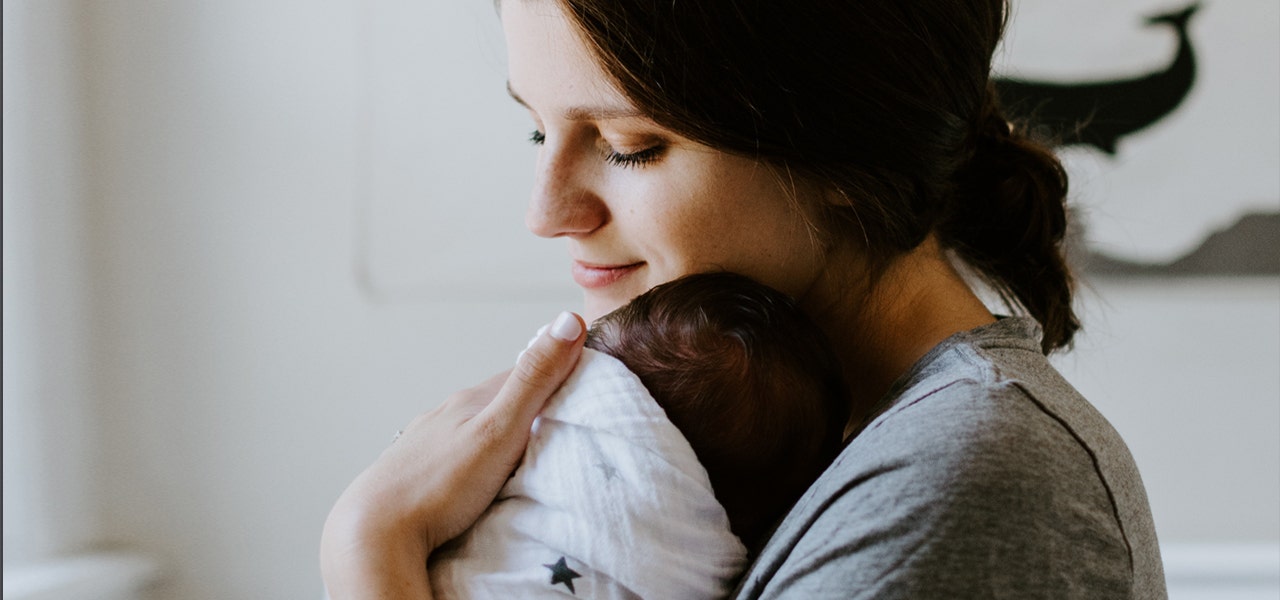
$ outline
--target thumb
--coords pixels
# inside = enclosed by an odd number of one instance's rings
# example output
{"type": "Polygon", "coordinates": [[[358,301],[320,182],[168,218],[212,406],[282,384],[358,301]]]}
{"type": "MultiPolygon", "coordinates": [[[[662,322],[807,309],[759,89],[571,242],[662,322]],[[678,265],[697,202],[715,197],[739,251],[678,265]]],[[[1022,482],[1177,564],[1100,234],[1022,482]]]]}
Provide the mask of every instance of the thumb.
{"type": "Polygon", "coordinates": [[[527,431],[540,410],[573,370],[581,354],[585,337],[585,324],[581,317],[571,312],[563,312],[546,328],[520,356],[515,367],[494,399],[478,416],[496,430],[515,431],[527,431]]]}

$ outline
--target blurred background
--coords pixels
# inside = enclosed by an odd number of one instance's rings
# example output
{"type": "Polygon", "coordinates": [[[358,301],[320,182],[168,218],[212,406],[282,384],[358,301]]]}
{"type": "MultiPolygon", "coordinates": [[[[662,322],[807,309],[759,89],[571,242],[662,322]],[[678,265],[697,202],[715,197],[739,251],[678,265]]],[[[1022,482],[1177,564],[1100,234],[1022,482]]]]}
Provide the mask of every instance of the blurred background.
{"type": "MultiPolygon", "coordinates": [[[[409,419],[455,391],[509,366],[535,328],[580,302],[559,244],[535,238],[522,227],[534,153],[525,140],[533,124],[505,94],[505,51],[491,1],[357,0],[5,0],[3,7],[4,598],[171,598],[180,600],[323,597],[317,558],[321,524],[337,495],[409,419]]],[[[1088,332],[1057,364],[1127,438],[1147,484],[1174,598],[1273,598],[1280,592],[1280,275],[1275,217],[1280,210],[1280,8],[1271,0],[1205,1],[1182,29],[1146,18],[1186,9],[1189,1],[1017,1],[1013,29],[999,57],[1001,73],[1031,83],[1121,82],[1174,71],[1185,40],[1194,48],[1195,79],[1155,121],[1115,142],[1064,146],[1081,227],[1075,247],[1087,269],[1080,302],[1088,332]]]]}

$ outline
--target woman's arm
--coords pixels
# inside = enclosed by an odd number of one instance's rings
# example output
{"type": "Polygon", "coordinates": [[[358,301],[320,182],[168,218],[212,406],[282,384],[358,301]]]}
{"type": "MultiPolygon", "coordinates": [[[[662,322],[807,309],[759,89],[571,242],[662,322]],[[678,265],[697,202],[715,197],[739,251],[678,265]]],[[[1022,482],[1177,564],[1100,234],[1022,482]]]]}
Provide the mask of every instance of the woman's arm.
{"type": "Polygon", "coordinates": [[[425,564],[430,552],[474,523],[516,467],[527,445],[533,419],[572,370],[581,353],[585,328],[580,316],[564,312],[522,355],[513,370],[494,377],[479,386],[454,394],[436,409],[414,419],[394,443],[343,492],[328,516],[321,541],[321,570],[331,599],[420,599],[432,598],[425,564]]]}

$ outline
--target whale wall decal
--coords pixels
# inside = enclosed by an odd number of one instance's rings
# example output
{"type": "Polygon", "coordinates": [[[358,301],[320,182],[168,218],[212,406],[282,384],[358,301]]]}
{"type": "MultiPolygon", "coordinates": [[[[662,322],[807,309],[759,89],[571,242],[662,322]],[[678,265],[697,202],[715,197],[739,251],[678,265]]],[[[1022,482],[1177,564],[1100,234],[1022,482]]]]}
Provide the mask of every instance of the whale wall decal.
{"type": "Polygon", "coordinates": [[[1157,263],[1136,262],[1114,257],[1087,247],[1079,237],[1083,232],[1074,231],[1075,239],[1068,240],[1068,258],[1074,266],[1092,275],[1126,277],[1227,276],[1255,276],[1280,275],[1280,212],[1250,212],[1225,228],[1209,233],[1199,245],[1187,253],[1169,262],[1157,263]]]}
{"type": "MultiPolygon", "coordinates": [[[[1202,6],[1198,1],[1181,9],[1146,18],[1146,26],[1169,27],[1178,39],[1177,51],[1163,68],[1137,77],[1082,81],[1034,81],[1017,78],[997,78],[995,82],[1000,102],[1011,119],[1030,123],[1034,131],[1055,146],[1089,146],[1114,157],[1120,141],[1157,123],[1177,111],[1197,83],[1197,55],[1188,30],[1189,23],[1202,6]]],[[[1205,238],[1187,254],[1166,262],[1138,262],[1115,257],[1086,244],[1087,233],[1075,225],[1067,241],[1068,259],[1077,268],[1095,277],[1280,276],[1280,211],[1249,212],[1223,230],[1206,232],[1205,238]]]]}
{"type": "Polygon", "coordinates": [[[999,98],[1007,114],[1016,119],[1031,121],[1048,139],[1061,146],[1081,144],[1092,146],[1110,155],[1115,155],[1118,141],[1163,119],[1179,107],[1196,82],[1196,56],[1187,29],[1189,20],[1201,8],[1198,2],[1180,10],[1150,17],[1145,21],[1150,26],[1170,26],[1178,36],[1179,44],[1174,58],[1166,68],[1152,73],[1128,79],[1080,82],[1031,81],[1015,78],[997,78],[995,82],[999,98]]]}

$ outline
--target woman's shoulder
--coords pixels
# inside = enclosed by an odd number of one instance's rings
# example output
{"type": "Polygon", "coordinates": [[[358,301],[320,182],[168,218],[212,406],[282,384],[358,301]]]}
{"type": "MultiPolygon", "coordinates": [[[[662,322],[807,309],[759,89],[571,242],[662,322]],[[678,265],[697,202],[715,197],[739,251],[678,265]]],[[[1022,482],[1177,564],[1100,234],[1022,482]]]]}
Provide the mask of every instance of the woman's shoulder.
{"type": "Polygon", "coordinates": [[[1030,319],[1004,319],[994,324],[952,337],[924,357],[895,387],[876,418],[862,430],[787,516],[745,579],[740,597],[848,597],[851,591],[877,597],[1018,593],[1025,597],[1038,597],[1036,592],[1075,587],[1108,597],[1127,597],[1135,590],[1163,586],[1151,517],[1142,484],[1127,448],[1109,423],[1056,372],[1040,351],[1037,326],[1030,319]]]}
{"type": "Polygon", "coordinates": [[[1027,441],[1037,440],[1069,454],[1081,449],[1102,459],[1119,458],[1120,464],[1098,465],[1102,467],[1131,467],[1128,449],[1108,421],[1061,376],[1039,349],[1039,326],[1029,318],[1003,318],[995,323],[953,336],[931,351],[895,384],[872,420],[849,445],[873,452],[896,449],[914,454],[936,446],[940,438],[950,435],[955,439],[949,450],[965,450],[1004,462],[1053,458],[1021,451],[1004,455],[1010,445],[1024,451],[1027,441]]]}

